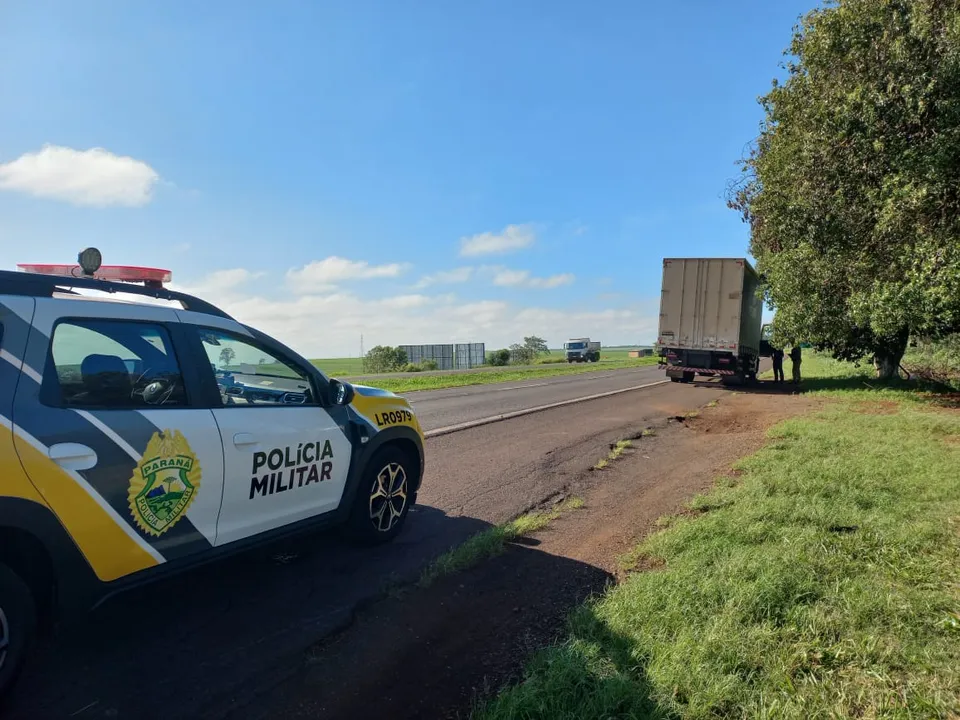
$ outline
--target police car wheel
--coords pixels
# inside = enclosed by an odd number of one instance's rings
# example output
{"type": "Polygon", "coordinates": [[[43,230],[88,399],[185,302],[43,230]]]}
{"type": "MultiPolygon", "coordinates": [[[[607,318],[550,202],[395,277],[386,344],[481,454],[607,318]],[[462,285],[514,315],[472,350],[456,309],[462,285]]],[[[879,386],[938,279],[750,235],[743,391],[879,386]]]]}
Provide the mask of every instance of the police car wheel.
{"type": "Polygon", "coordinates": [[[399,449],[388,447],[376,453],[367,466],[355,499],[351,520],[351,530],[354,537],[362,543],[373,544],[389,541],[399,533],[405,521],[414,498],[411,489],[413,480],[409,458],[399,449]]]}
{"type": "Polygon", "coordinates": [[[14,572],[4,565],[0,565],[0,698],[2,698],[15,681],[32,642],[36,626],[36,612],[32,595],[28,587],[14,572]]]}

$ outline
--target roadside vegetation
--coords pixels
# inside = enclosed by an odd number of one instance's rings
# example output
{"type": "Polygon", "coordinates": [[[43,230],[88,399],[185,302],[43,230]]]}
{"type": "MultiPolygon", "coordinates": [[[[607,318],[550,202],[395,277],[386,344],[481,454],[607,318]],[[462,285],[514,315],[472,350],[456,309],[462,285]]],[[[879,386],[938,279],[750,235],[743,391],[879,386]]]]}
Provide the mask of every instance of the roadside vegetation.
{"type": "MultiPolygon", "coordinates": [[[[416,365],[408,364],[404,353],[402,357],[403,363],[398,362],[401,358],[396,348],[386,348],[390,351],[385,361],[368,362],[366,367],[381,367],[377,371],[365,370],[364,358],[331,358],[313,359],[309,361],[330,377],[346,378],[395,372],[430,372],[439,369],[431,362],[416,365]]],[[[483,367],[488,370],[511,366],[510,349],[487,352],[487,364],[483,367]]],[[[629,353],[634,348],[613,348],[601,350],[601,362],[630,360],[629,353]]],[[[554,349],[545,355],[540,355],[531,365],[565,364],[566,360],[561,350],[554,349]]]]}
{"type": "Polygon", "coordinates": [[[960,712],[960,535],[960,416],[956,395],[904,383],[880,387],[869,366],[858,368],[809,352],[804,359],[804,388],[825,400],[821,410],[774,427],[767,448],[737,464],[738,477],[719,480],[714,490],[693,499],[686,512],[661,522],[663,528],[630,553],[632,565],[649,569],[629,575],[623,583],[571,615],[568,640],[535,656],[523,680],[477,710],[474,717],[489,720],[504,718],[957,717],[960,712]]]}
{"type": "Polygon", "coordinates": [[[637,368],[656,364],[657,358],[648,358],[617,360],[589,364],[559,365],[550,365],[520,368],[513,368],[478,370],[438,375],[385,376],[374,380],[377,387],[394,392],[407,392],[421,390],[428,390],[525,380],[602,371],[637,368]]]}
{"type": "MultiPolygon", "coordinates": [[[[628,350],[603,351],[599,363],[577,364],[571,365],[550,357],[543,358],[534,365],[519,367],[485,367],[451,373],[434,374],[435,367],[402,365],[393,372],[409,372],[410,376],[393,377],[386,375],[371,380],[377,387],[394,392],[406,392],[525,380],[601,371],[638,368],[657,364],[657,358],[653,356],[630,358],[628,350]]],[[[363,364],[360,358],[343,358],[339,359],[315,359],[310,361],[329,376],[343,379],[364,378],[363,364]]]]}
{"type": "Polygon", "coordinates": [[[626,452],[634,447],[632,441],[628,439],[624,439],[616,442],[611,449],[608,455],[596,463],[593,467],[594,470],[602,470],[608,467],[611,463],[616,461],[626,452]]]}
{"type": "Polygon", "coordinates": [[[765,117],[743,163],[743,177],[730,188],[729,203],[751,227],[750,252],[764,278],[764,291],[774,310],[774,341],[782,346],[800,340],[847,360],[872,359],[882,380],[895,377],[912,337],[938,341],[960,331],[960,147],[956,135],[960,100],[960,5],[930,0],[831,0],[799,19],[783,66],[785,73],[760,100],[765,117]]]}
{"type": "Polygon", "coordinates": [[[506,523],[491,527],[473,536],[463,543],[440,556],[424,570],[418,583],[420,587],[428,587],[444,576],[470,568],[487,559],[501,554],[509,543],[520,537],[542,530],[564,513],[581,508],[584,500],[571,496],[548,511],[540,511],[528,513],[506,523]]]}
{"type": "Polygon", "coordinates": [[[908,372],[928,382],[932,382],[955,388],[960,390],[960,332],[949,336],[940,341],[918,341],[915,347],[909,348],[902,363],[908,372]]]}

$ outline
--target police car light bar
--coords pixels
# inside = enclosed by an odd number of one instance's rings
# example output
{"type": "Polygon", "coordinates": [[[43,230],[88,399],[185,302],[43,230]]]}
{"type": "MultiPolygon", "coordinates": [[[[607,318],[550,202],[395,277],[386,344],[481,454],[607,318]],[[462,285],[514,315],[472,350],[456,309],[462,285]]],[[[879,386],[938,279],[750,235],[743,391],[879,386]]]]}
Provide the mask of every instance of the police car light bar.
{"type": "Polygon", "coordinates": [[[41,264],[21,263],[16,266],[24,272],[38,274],[77,278],[91,277],[100,280],[136,283],[142,283],[149,287],[157,287],[172,281],[172,271],[165,269],[133,266],[103,265],[91,275],[86,275],[79,264],[41,264]]]}

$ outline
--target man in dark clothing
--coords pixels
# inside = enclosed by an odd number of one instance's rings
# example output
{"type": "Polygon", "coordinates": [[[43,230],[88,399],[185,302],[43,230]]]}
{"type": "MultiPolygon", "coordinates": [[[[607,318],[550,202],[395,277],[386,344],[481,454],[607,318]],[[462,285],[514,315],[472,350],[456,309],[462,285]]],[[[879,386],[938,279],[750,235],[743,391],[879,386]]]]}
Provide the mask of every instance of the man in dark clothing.
{"type": "Polygon", "coordinates": [[[790,358],[792,362],[792,382],[795,384],[800,384],[801,380],[801,374],[800,369],[802,356],[802,352],[799,345],[794,345],[790,352],[790,358]]]}
{"type": "Polygon", "coordinates": [[[784,381],[783,363],[784,359],[784,351],[779,348],[774,348],[772,353],[773,369],[775,377],[775,382],[779,383],[784,381]]]}

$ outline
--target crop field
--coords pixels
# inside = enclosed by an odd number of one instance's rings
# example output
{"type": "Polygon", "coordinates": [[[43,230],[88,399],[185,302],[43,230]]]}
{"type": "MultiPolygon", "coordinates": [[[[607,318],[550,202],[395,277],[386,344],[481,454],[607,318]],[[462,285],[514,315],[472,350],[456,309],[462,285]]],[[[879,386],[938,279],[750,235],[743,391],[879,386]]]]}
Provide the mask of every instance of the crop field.
{"type": "MultiPolygon", "coordinates": [[[[356,357],[354,358],[333,358],[311,359],[311,362],[329,376],[343,378],[357,377],[365,375],[362,358],[356,357]]],[[[636,361],[638,360],[629,358],[630,348],[617,348],[601,350],[601,363],[636,361]]],[[[541,356],[536,365],[565,363],[563,350],[553,348],[550,355],[541,356]]],[[[507,367],[502,371],[507,371],[511,369],[507,367]]],[[[471,371],[462,371],[466,374],[471,371]]],[[[590,367],[596,368],[595,364],[590,367]]]]}

